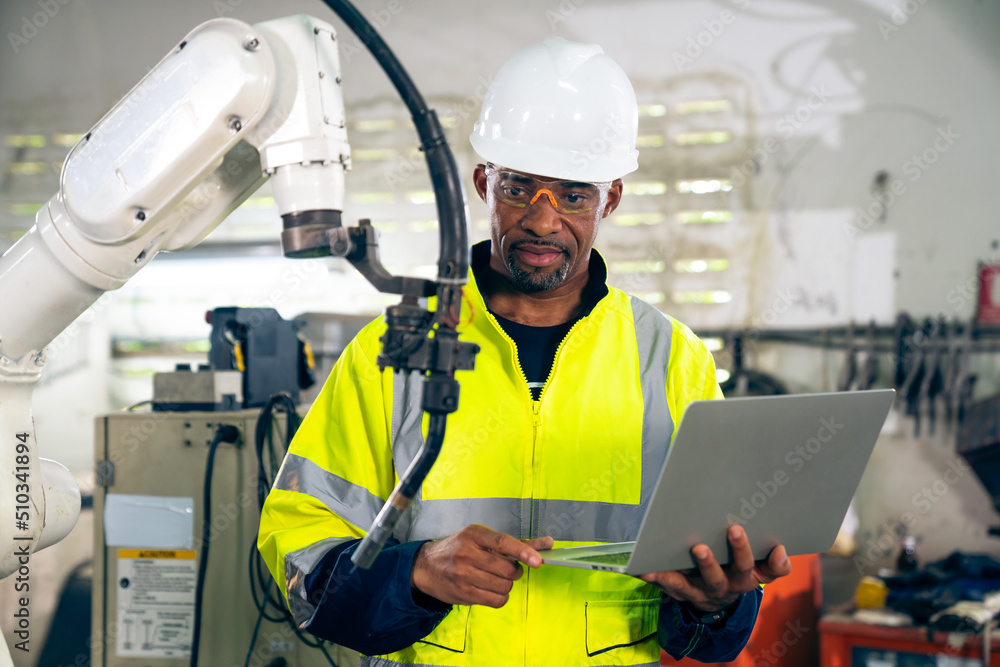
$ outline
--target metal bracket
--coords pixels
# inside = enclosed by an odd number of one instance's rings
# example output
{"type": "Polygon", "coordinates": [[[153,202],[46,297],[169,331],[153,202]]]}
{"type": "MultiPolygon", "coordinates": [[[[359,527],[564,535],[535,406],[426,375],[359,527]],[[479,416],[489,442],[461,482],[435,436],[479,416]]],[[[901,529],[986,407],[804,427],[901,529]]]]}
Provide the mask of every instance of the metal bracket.
{"type": "Polygon", "coordinates": [[[33,383],[39,380],[46,364],[46,351],[44,349],[36,352],[31,352],[18,359],[14,359],[4,356],[0,351],[0,381],[33,383]]]}
{"type": "Polygon", "coordinates": [[[96,476],[96,485],[103,487],[109,487],[114,485],[115,477],[115,465],[113,461],[107,460],[100,460],[96,462],[95,472],[96,476]]]}

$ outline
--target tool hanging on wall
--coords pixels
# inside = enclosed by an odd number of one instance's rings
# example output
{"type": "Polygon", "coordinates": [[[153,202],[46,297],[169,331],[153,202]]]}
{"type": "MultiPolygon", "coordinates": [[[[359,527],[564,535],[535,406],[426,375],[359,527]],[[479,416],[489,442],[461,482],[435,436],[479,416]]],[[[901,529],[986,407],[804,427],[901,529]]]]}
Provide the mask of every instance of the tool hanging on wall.
{"type": "Polygon", "coordinates": [[[748,379],[743,364],[743,338],[742,333],[737,332],[730,337],[727,342],[727,346],[730,350],[732,355],[732,366],[729,377],[725,382],[723,388],[723,392],[736,397],[746,396],[748,392],[748,379]]]}
{"type": "Polygon", "coordinates": [[[899,365],[904,370],[905,378],[899,387],[899,391],[902,401],[898,407],[902,408],[906,415],[913,416],[917,422],[915,428],[919,433],[919,417],[917,409],[917,405],[924,372],[924,364],[926,352],[926,331],[926,326],[914,332],[910,344],[900,344],[900,352],[899,365]]]}
{"type": "Polygon", "coordinates": [[[867,390],[873,388],[878,378],[879,366],[879,358],[875,340],[875,333],[876,327],[874,319],[870,319],[866,332],[866,341],[865,346],[864,359],[861,365],[861,371],[857,388],[860,390],[867,390]]]}
{"type": "Polygon", "coordinates": [[[878,376],[879,361],[875,338],[876,328],[873,318],[866,328],[864,348],[860,351],[862,363],[858,364],[858,357],[859,351],[855,342],[855,324],[853,320],[848,325],[845,337],[845,361],[838,384],[838,391],[867,390],[874,386],[878,376]]]}
{"type": "Polygon", "coordinates": [[[965,416],[966,407],[972,395],[974,386],[977,378],[975,374],[970,373],[969,366],[977,324],[976,318],[972,317],[964,328],[961,345],[958,354],[958,367],[954,384],[954,391],[950,398],[951,405],[956,425],[960,427],[965,416]]]}
{"type": "MultiPolygon", "coordinates": [[[[911,318],[905,313],[900,313],[896,320],[894,330],[894,348],[893,352],[894,364],[894,386],[898,389],[902,387],[907,377],[907,363],[909,356],[912,352],[912,342],[911,337],[915,331],[915,326],[911,318]]],[[[900,393],[898,398],[905,399],[905,395],[900,393]]]]}
{"type": "Polygon", "coordinates": [[[838,391],[847,391],[851,390],[856,378],[857,370],[857,365],[855,355],[854,335],[855,329],[855,324],[852,319],[848,326],[845,341],[845,361],[838,384],[838,391]]]}
{"type": "Polygon", "coordinates": [[[936,319],[930,320],[930,330],[926,343],[926,354],[923,375],[918,396],[914,437],[919,437],[921,433],[921,420],[926,424],[926,434],[932,436],[935,432],[936,412],[935,407],[936,399],[943,387],[942,376],[940,365],[942,348],[941,343],[942,333],[945,327],[945,321],[942,316],[936,319]]]}
{"type": "Polygon", "coordinates": [[[959,348],[960,342],[959,335],[960,323],[957,318],[949,321],[946,330],[945,352],[942,371],[943,381],[942,397],[944,418],[946,426],[950,429],[954,422],[955,414],[953,407],[955,394],[957,389],[957,382],[959,371],[959,348]]]}

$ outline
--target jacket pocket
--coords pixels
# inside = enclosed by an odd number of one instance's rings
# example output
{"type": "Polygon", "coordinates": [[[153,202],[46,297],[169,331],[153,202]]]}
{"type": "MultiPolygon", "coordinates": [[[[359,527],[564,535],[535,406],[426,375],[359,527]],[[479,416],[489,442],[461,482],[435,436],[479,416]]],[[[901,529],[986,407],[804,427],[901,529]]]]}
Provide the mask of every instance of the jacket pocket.
{"type": "Polygon", "coordinates": [[[452,610],[431,633],[415,643],[420,644],[427,644],[453,652],[460,653],[465,652],[469,617],[472,606],[455,606],[452,610]]]}
{"type": "Polygon", "coordinates": [[[586,625],[586,648],[588,656],[595,656],[612,650],[636,645],[656,637],[660,599],[655,599],[590,601],[585,603],[586,625]]]}

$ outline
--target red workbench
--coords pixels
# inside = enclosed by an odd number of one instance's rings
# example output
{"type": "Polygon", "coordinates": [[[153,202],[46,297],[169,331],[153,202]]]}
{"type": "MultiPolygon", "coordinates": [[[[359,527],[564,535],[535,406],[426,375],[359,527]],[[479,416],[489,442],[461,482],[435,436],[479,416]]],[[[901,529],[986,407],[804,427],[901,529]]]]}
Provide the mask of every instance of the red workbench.
{"type": "MultiPolygon", "coordinates": [[[[944,655],[961,658],[982,660],[982,635],[958,635],[965,640],[960,648],[954,648],[948,644],[949,633],[938,632],[929,637],[925,627],[890,627],[853,622],[847,617],[825,617],[819,622],[821,667],[851,667],[851,650],[856,647],[929,655],[944,655]]],[[[991,642],[991,656],[989,667],[1000,667],[1000,637],[994,637],[991,642]]]]}

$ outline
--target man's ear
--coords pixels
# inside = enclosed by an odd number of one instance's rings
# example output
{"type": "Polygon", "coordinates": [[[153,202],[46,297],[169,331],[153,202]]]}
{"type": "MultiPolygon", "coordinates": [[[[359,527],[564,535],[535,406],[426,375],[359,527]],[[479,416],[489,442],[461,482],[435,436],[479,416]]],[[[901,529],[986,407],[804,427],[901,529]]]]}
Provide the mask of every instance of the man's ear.
{"type": "Polygon", "coordinates": [[[479,163],[475,168],[473,177],[476,190],[481,199],[486,203],[487,182],[486,165],[479,163]]]}
{"type": "Polygon", "coordinates": [[[611,214],[617,207],[621,200],[623,192],[623,183],[622,179],[615,179],[611,185],[608,194],[608,198],[603,213],[602,218],[605,218],[611,214]]]}

